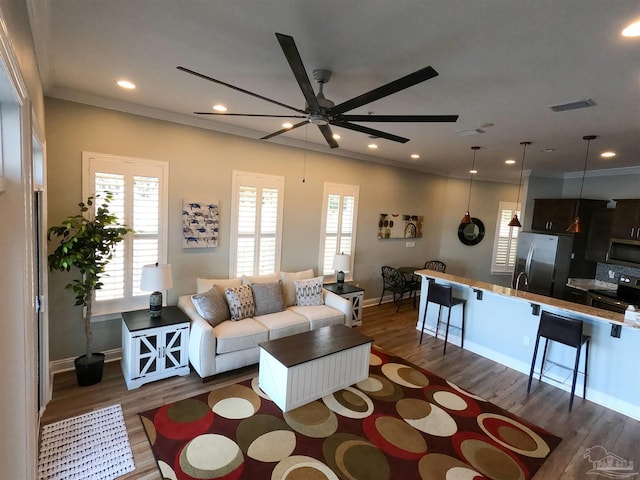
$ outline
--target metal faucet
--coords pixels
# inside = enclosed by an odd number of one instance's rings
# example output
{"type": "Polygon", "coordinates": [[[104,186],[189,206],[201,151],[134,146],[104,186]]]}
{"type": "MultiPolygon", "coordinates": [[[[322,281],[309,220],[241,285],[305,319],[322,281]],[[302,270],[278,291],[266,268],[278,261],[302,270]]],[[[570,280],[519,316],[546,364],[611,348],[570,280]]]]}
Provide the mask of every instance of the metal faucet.
{"type": "Polygon", "coordinates": [[[527,274],[523,271],[518,274],[515,285],[516,294],[516,296],[519,289],[520,282],[523,277],[524,279],[524,286],[527,292],[528,290],[528,278],[527,274]]]}

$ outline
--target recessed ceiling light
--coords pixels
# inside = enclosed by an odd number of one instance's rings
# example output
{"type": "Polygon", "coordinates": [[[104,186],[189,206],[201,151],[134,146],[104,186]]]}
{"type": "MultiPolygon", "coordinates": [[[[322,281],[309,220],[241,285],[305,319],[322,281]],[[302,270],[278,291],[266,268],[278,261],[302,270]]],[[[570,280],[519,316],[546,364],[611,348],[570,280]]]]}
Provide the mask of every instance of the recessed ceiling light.
{"type": "Polygon", "coordinates": [[[545,148],[538,150],[542,153],[551,153],[555,151],[555,149],[551,148],[545,148]]]}
{"type": "Polygon", "coordinates": [[[368,145],[368,148],[371,149],[377,149],[379,145],[372,143],[368,145]]]}
{"type": "Polygon", "coordinates": [[[333,139],[337,140],[341,139],[341,136],[338,134],[334,134],[332,135],[333,139]]]}
{"type": "Polygon", "coordinates": [[[228,110],[226,106],[219,104],[217,104],[213,106],[213,110],[214,110],[218,112],[225,112],[228,110]]]}
{"type": "Polygon", "coordinates": [[[289,129],[293,127],[293,124],[290,122],[286,122],[282,124],[282,127],[286,129],[289,129]]]}
{"type": "Polygon", "coordinates": [[[512,165],[516,163],[515,160],[511,159],[507,159],[506,161],[505,159],[505,164],[512,165]]]}
{"type": "Polygon", "coordinates": [[[475,169],[473,169],[469,170],[470,175],[471,174],[475,174],[479,172],[475,169]]]}
{"type": "Polygon", "coordinates": [[[116,84],[122,88],[131,90],[136,88],[136,85],[129,81],[125,80],[119,80],[116,84]]]}
{"type": "Polygon", "coordinates": [[[603,158],[611,158],[616,156],[616,153],[612,151],[606,151],[604,152],[603,152],[599,155],[603,158]]]}
{"type": "Polygon", "coordinates": [[[420,155],[418,154],[414,154],[416,153],[410,155],[412,156],[409,156],[413,159],[419,159],[420,157],[420,155]]]}
{"type": "Polygon", "coordinates": [[[640,21],[638,21],[631,24],[624,29],[621,33],[623,36],[630,37],[635,37],[640,36],[640,21]]]}

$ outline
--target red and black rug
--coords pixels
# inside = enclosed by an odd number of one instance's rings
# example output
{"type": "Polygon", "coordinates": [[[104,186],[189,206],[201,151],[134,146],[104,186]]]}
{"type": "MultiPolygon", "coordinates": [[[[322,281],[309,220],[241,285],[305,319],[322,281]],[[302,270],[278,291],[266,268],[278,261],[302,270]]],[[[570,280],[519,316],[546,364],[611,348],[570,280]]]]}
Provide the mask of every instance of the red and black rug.
{"type": "Polygon", "coordinates": [[[369,378],[362,382],[284,414],[259,388],[255,378],[141,413],[141,419],[163,478],[175,480],[208,479],[330,480],[344,479],[369,480],[445,479],[476,480],[481,479],[524,480],[532,477],[559,442],[560,438],[415,365],[374,348],[371,354],[369,378]]]}

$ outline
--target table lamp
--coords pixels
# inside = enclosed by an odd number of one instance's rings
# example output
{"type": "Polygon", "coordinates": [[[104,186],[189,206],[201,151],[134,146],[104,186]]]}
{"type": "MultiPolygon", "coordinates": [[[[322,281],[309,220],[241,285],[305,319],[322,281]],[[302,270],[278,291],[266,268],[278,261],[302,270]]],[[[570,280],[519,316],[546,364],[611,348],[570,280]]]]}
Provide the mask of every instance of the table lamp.
{"type": "Polygon", "coordinates": [[[344,272],[348,272],[350,269],[350,254],[336,254],[334,257],[333,268],[338,271],[337,274],[337,280],[338,288],[343,288],[345,276],[344,272]]]}
{"type": "Polygon", "coordinates": [[[172,288],[172,283],[171,266],[167,264],[160,264],[156,262],[155,264],[144,265],[142,269],[140,289],[144,291],[152,291],[149,302],[150,310],[151,318],[160,317],[163,302],[162,291],[172,288]]]}

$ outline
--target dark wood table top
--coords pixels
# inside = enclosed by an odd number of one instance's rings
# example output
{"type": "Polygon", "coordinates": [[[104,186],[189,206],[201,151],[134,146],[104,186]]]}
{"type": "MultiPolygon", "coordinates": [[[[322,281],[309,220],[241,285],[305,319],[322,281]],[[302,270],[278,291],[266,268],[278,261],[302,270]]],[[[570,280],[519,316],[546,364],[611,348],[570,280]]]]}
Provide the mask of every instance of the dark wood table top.
{"type": "Polygon", "coordinates": [[[344,325],[334,325],[266,342],[261,342],[259,346],[288,368],[300,364],[364,344],[373,342],[372,338],[364,335],[355,330],[344,325]]]}
{"type": "Polygon", "coordinates": [[[151,317],[149,309],[133,311],[126,312],[122,312],[121,316],[126,324],[130,332],[160,327],[182,323],[190,323],[189,317],[176,306],[164,306],[159,317],[151,317]]]}

